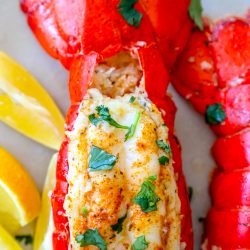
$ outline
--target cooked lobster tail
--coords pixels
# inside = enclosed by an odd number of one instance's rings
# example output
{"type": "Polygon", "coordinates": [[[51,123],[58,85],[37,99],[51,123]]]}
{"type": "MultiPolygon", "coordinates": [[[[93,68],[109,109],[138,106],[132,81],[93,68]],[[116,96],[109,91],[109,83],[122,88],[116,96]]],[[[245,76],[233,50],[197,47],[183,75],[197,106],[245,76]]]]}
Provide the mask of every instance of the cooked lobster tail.
{"type": "MultiPolygon", "coordinates": [[[[95,209],[101,206],[93,206],[90,215],[74,217],[71,212],[72,206],[76,206],[77,202],[73,204],[71,195],[74,190],[72,176],[72,165],[79,157],[71,157],[76,151],[80,154],[88,151],[88,147],[84,147],[79,151],[83,141],[89,143],[90,139],[86,136],[85,140],[80,140],[81,136],[85,136],[85,131],[92,131],[89,127],[73,138],[72,134],[80,123],[81,116],[86,115],[87,109],[82,109],[82,105],[88,105],[88,101],[113,100],[122,101],[128,95],[133,94],[139,98],[146,98],[145,109],[149,105],[156,108],[157,115],[160,110],[164,128],[159,130],[168,131],[167,138],[170,148],[166,143],[165,147],[172,159],[169,163],[173,169],[173,173],[166,174],[167,169],[160,165],[159,182],[152,176],[154,183],[149,186],[159,185],[162,189],[171,190],[176,186],[176,190],[165,203],[168,209],[163,217],[167,217],[161,224],[159,219],[149,223],[155,216],[159,216],[160,211],[153,213],[143,213],[129,201],[126,207],[128,211],[133,211],[132,215],[141,214],[137,217],[129,214],[128,219],[122,217],[126,225],[129,225],[126,219],[131,221],[128,231],[132,232],[136,226],[140,227],[142,218],[149,218],[142,221],[150,227],[157,225],[161,230],[152,230],[156,234],[146,245],[168,249],[180,248],[189,250],[193,249],[193,237],[189,202],[185,179],[183,175],[180,153],[180,146],[173,131],[176,108],[170,98],[166,94],[169,78],[165,65],[172,65],[185,43],[192,26],[188,16],[188,10],[189,0],[172,2],[173,1],[125,1],[113,0],[109,1],[99,0],[94,1],[72,0],[57,1],[47,0],[22,0],[22,9],[27,13],[29,25],[42,45],[52,57],[59,59],[66,68],[70,70],[70,79],[69,86],[72,105],[68,114],[66,125],[66,136],[60,150],[57,166],[56,186],[52,195],[52,203],[55,228],[53,236],[53,245],[55,250],[67,250],[70,244],[75,250],[81,246],[75,241],[77,233],[83,233],[88,228],[95,234],[94,227],[99,229],[103,237],[110,242],[105,243],[101,240],[102,245],[99,249],[106,249],[108,243],[111,249],[117,249],[113,244],[116,239],[116,235],[110,235],[110,224],[115,222],[119,219],[117,211],[121,206],[119,202],[129,195],[121,189],[119,194],[116,189],[112,194],[114,198],[102,206],[106,209],[98,210],[98,217],[95,209]],[[100,98],[94,98],[89,90],[93,88],[100,98]],[[170,180],[175,181],[168,187],[163,185],[170,180]],[[114,208],[113,213],[105,214],[110,207],[114,208]],[[165,55],[165,64],[159,50],[165,55]],[[165,9],[170,13],[166,17],[165,9]],[[80,145],[72,151],[74,145],[80,145]],[[111,207],[117,202],[117,208],[111,207]],[[131,14],[137,16],[131,18],[131,14]],[[77,140],[77,144],[72,143],[77,140]]],[[[104,183],[95,189],[97,193],[106,187],[104,183]]],[[[127,238],[122,244],[129,247],[131,239],[127,238]]],[[[101,199],[97,199],[89,194],[89,198],[98,203],[101,199]]],[[[137,141],[137,147],[145,147],[144,143],[137,141]]],[[[118,186],[125,181],[123,176],[120,182],[116,182],[118,186]]],[[[156,134],[156,129],[144,137],[156,134]]],[[[168,162],[169,158],[164,156],[164,163],[168,162]]],[[[96,132],[96,128],[89,124],[90,128],[96,132]]],[[[150,145],[155,149],[155,144],[153,140],[150,145]]],[[[78,175],[86,173],[84,168],[78,175]]],[[[84,241],[84,236],[80,234],[80,238],[84,241]]],[[[88,173],[90,179],[95,177],[88,173]]],[[[83,246],[90,243],[82,242],[83,246]]],[[[100,178],[107,178],[100,174],[100,178]]],[[[139,230],[146,231],[144,227],[139,230]]],[[[95,143],[101,143],[100,139],[95,143]]]]}
{"type": "Polygon", "coordinates": [[[250,46],[250,31],[249,20],[243,19],[232,18],[227,20],[223,20],[218,23],[212,28],[206,27],[204,33],[194,29],[190,40],[184,52],[176,64],[172,77],[172,81],[177,91],[185,98],[190,101],[196,110],[200,113],[204,115],[206,121],[218,137],[212,148],[212,154],[218,166],[214,172],[212,178],[210,191],[211,193],[212,205],[205,222],[205,229],[203,249],[246,249],[250,248],[250,164],[250,46]]]}
{"type": "Polygon", "coordinates": [[[81,51],[87,53],[93,49],[98,51],[102,49],[106,55],[115,49],[121,48],[121,43],[131,43],[139,41],[150,41],[152,38],[157,37],[157,44],[164,56],[165,64],[169,67],[171,67],[182,50],[190,34],[192,23],[188,15],[188,8],[191,0],[178,0],[174,2],[170,0],[161,1],[163,0],[150,1],[146,0],[130,1],[132,3],[136,3],[135,7],[142,15],[139,29],[127,25],[126,23],[118,12],[118,6],[121,0],[112,0],[108,1],[100,0],[95,1],[87,0],[78,0],[74,1],[70,0],[57,1],[53,0],[21,0],[21,5],[22,9],[27,15],[28,22],[37,39],[46,51],[53,57],[61,61],[61,62],[68,70],[74,58],[81,51]]]}

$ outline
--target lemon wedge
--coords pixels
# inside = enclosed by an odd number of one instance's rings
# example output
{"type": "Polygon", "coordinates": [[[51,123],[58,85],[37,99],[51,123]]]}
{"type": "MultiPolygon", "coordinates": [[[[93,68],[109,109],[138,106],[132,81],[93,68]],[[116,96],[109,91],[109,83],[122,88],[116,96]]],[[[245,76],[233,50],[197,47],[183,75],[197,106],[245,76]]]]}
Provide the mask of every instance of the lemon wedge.
{"type": "Polygon", "coordinates": [[[13,237],[1,226],[0,227],[0,249],[3,250],[22,250],[22,249],[13,237]]]}
{"type": "Polygon", "coordinates": [[[0,120],[20,132],[36,141],[53,149],[58,149],[62,140],[64,132],[64,119],[56,105],[49,95],[29,73],[12,59],[2,52],[0,50],[0,120]]]}
{"type": "Polygon", "coordinates": [[[29,175],[16,159],[11,155],[4,149],[0,147],[0,224],[8,231],[12,233],[19,229],[22,226],[26,225],[35,218],[39,214],[40,208],[40,196],[37,188],[31,177],[29,175]]]}
{"type": "Polygon", "coordinates": [[[54,154],[50,162],[44,186],[42,197],[42,209],[37,221],[34,240],[34,250],[51,250],[53,249],[52,244],[52,235],[54,228],[52,213],[51,203],[50,198],[51,193],[53,190],[55,185],[56,175],[56,168],[57,154],[54,154]]]}

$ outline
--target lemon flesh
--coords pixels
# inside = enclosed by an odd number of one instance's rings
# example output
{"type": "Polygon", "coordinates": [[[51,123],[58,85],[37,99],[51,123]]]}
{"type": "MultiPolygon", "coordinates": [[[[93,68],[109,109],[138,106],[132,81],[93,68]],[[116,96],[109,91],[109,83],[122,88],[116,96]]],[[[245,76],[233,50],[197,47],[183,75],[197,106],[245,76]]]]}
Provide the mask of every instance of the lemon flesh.
{"type": "Polygon", "coordinates": [[[42,197],[42,209],[37,221],[34,240],[34,250],[51,250],[53,249],[52,244],[52,235],[54,228],[52,213],[51,202],[50,197],[51,193],[53,190],[55,185],[56,175],[56,168],[57,154],[54,154],[50,162],[44,186],[42,197]]]}
{"type": "Polygon", "coordinates": [[[13,237],[1,226],[0,227],[0,249],[3,250],[22,250],[22,249],[13,237]]]}
{"type": "Polygon", "coordinates": [[[37,188],[33,180],[17,160],[11,155],[7,151],[0,147],[0,224],[8,231],[12,233],[18,230],[22,226],[24,226],[30,222],[36,217],[38,216],[40,209],[40,196],[37,188]]]}
{"type": "Polygon", "coordinates": [[[36,141],[53,149],[58,149],[62,140],[64,132],[64,119],[56,105],[50,96],[28,72],[5,54],[0,51],[0,120],[16,130],[36,141]]]}

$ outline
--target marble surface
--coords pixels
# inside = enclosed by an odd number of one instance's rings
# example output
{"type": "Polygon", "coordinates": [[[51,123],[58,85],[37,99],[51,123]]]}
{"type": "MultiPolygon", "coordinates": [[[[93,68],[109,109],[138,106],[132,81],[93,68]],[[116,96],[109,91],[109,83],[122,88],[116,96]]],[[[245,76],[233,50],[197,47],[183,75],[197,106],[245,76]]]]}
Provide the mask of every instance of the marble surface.
{"type": "MultiPolygon", "coordinates": [[[[0,0],[0,49],[10,55],[32,73],[47,90],[55,100],[62,111],[65,114],[69,105],[67,81],[67,73],[58,62],[53,60],[47,55],[36,41],[27,25],[26,20],[19,8],[18,0],[0,0]]],[[[195,236],[195,249],[199,249],[200,240],[200,236],[202,232],[202,225],[198,221],[198,217],[204,217],[209,207],[208,185],[210,173],[215,164],[210,155],[210,148],[214,140],[214,137],[205,124],[204,119],[194,112],[190,106],[185,103],[170,87],[170,92],[173,94],[178,110],[176,121],[176,132],[180,140],[183,149],[182,153],[183,157],[184,169],[187,179],[188,185],[193,187],[194,192],[191,204],[193,212],[193,220],[195,236]]],[[[16,157],[26,168],[35,180],[41,191],[45,177],[47,168],[50,158],[54,152],[28,139],[9,128],[0,122],[0,145],[4,147],[16,157]]],[[[205,10],[205,14],[216,19],[221,16],[239,14],[245,12],[246,8],[250,6],[250,0],[203,0],[203,5],[205,10]]]]}

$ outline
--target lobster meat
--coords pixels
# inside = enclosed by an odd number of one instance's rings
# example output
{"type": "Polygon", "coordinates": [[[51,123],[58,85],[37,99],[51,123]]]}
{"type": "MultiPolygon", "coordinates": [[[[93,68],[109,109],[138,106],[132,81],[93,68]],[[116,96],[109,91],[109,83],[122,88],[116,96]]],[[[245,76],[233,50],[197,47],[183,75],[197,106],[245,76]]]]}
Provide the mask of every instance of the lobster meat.
{"type": "Polygon", "coordinates": [[[197,111],[205,116],[207,122],[218,137],[212,148],[212,154],[218,166],[213,174],[210,189],[212,206],[205,221],[205,228],[203,249],[250,249],[250,202],[250,132],[250,22],[248,18],[230,18],[206,27],[202,33],[197,29],[193,31],[187,46],[175,65],[171,78],[174,86],[179,93],[190,102],[197,111]]]}
{"type": "MultiPolygon", "coordinates": [[[[171,208],[169,202],[173,205],[172,209],[164,220],[165,227],[161,228],[162,233],[155,238],[161,238],[157,244],[151,239],[147,243],[150,249],[193,249],[193,240],[191,214],[185,180],[183,175],[179,143],[174,134],[174,120],[176,109],[170,97],[165,94],[169,80],[165,65],[171,66],[184,46],[192,25],[187,14],[189,1],[153,1],[139,0],[135,5],[135,10],[142,14],[142,18],[138,28],[128,25],[117,9],[119,1],[115,0],[110,1],[98,0],[94,1],[84,0],[73,1],[67,0],[62,1],[42,0],[22,0],[22,9],[27,13],[29,25],[42,45],[51,56],[60,60],[64,66],[70,70],[70,79],[69,83],[71,106],[66,119],[66,135],[61,147],[58,158],[56,178],[56,186],[52,195],[52,203],[55,228],[53,235],[53,243],[54,249],[67,250],[70,244],[75,249],[81,247],[71,238],[85,230],[98,228],[108,245],[109,249],[126,249],[132,245],[127,241],[112,248],[116,237],[108,234],[106,229],[119,221],[117,209],[112,212],[112,222],[105,217],[95,217],[92,210],[86,215],[87,219],[82,216],[77,217],[77,224],[72,219],[71,207],[73,198],[69,196],[74,190],[74,181],[70,179],[73,162],[77,159],[72,154],[72,148],[76,139],[77,145],[81,145],[80,136],[92,128],[82,129],[78,136],[73,136],[79,124],[83,124],[83,120],[78,121],[89,109],[81,109],[88,101],[113,100],[136,96],[136,100],[145,96],[143,115],[148,104],[155,109],[168,129],[163,140],[168,142],[170,149],[168,157],[173,159],[168,164],[170,169],[169,178],[166,178],[167,167],[158,166],[160,173],[156,176],[161,180],[150,184],[160,189],[162,183],[168,179],[176,184],[177,196],[175,204],[163,199],[169,212],[171,208]],[[98,89],[98,99],[93,94],[93,89],[98,89]],[[131,74],[131,70],[140,72],[135,75],[131,74]],[[164,14],[167,8],[169,15],[164,14]],[[175,26],[170,26],[166,23],[171,23],[175,26]],[[165,55],[164,62],[161,53],[165,55]],[[123,69],[123,64],[129,67],[123,69]],[[176,215],[171,217],[174,210],[176,215]],[[125,55],[125,59],[121,55],[125,55]]],[[[105,211],[115,204],[120,208],[121,204],[121,197],[116,196],[108,204],[104,205],[105,211]]],[[[143,218],[151,220],[151,213],[144,213],[140,211],[137,223],[143,218]]],[[[131,209],[135,215],[139,212],[134,210],[134,206],[130,201],[127,205],[127,211],[131,209]]],[[[79,154],[85,151],[90,155],[88,147],[82,147],[79,154]]],[[[168,198],[172,201],[176,196],[173,192],[168,198]]],[[[128,213],[131,224],[136,223],[128,213]]],[[[105,187],[104,182],[102,186],[98,186],[98,191],[105,187]]],[[[144,228],[138,228],[138,232],[143,232],[144,228]]],[[[80,234],[82,241],[86,235],[80,234]]],[[[99,249],[107,249],[103,244],[99,249]]],[[[90,122],[88,126],[95,128],[90,122]]],[[[137,145],[145,146],[137,141],[137,145]]],[[[81,242],[83,247],[87,242],[81,242]]],[[[151,145],[144,149],[152,148],[151,145]]],[[[137,179],[141,182],[140,175],[137,179]]],[[[94,198],[92,202],[98,202],[94,198]]],[[[164,156],[166,161],[170,160],[164,156]]],[[[109,147],[107,151],[112,151],[109,147]]],[[[101,119],[96,117],[92,119],[101,119]]]]}

